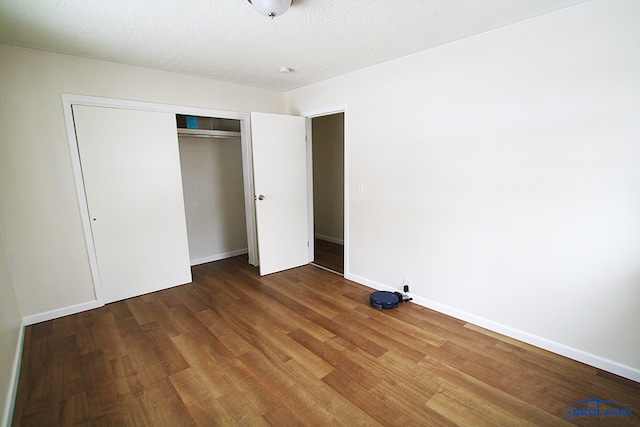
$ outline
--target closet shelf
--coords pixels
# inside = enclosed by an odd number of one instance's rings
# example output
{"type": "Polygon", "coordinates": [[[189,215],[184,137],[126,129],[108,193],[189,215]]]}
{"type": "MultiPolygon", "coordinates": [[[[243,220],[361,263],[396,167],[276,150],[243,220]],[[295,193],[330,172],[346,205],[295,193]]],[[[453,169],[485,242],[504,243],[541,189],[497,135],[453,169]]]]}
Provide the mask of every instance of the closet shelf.
{"type": "Polygon", "coordinates": [[[202,129],[196,129],[178,128],[178,135],[193,137],[212,138],[237,138],[241,136],[241,133],[237,131],[210,130],[202,129]]]}

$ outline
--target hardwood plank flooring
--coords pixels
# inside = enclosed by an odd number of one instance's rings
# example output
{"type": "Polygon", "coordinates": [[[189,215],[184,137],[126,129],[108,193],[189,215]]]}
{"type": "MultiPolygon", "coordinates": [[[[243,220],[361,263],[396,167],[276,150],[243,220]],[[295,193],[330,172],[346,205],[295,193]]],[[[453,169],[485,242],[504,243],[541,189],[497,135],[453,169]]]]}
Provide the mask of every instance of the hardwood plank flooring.
{"type": "MultiPolygon", "coordinates": [[[[263,277],[242,256],[193,267],[193,283],[118,302],[93,310],[30,326],[26,330],[22,363],[13,426],[232,426],[377,426],[463,426],[568,425],[567,412],[577,402],[593,398],[625,403],[640,412],[640,384],[633,382],[410,303],[393,310],[376,310],[368,304],[370,289],[311,265],[263,277]]],[[[638,425],[638,415],[597,420],[610,425],[638,425]]]]}
{"type": "Polygon", "coordinates": [[[324,267],[341,274],[344,275],[344,246],[342,245],[315,238],[314,254],[315,254],[314,264],[324,267]]]}

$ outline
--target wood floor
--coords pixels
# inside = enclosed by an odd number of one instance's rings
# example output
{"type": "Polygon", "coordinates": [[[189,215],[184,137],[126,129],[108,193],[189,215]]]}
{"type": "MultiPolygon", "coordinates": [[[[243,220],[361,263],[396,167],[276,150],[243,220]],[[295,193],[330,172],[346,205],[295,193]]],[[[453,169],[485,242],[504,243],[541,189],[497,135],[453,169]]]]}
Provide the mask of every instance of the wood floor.
{"type": "Polygon", "coordinates": [[[344,275],[344,246],[342,245],[315,238],[314,243],[314,256],[315,254],[314,264],[316,264],[341,274],[344,275]]]}
{"type": "MultiPolygon", "coordinates": [[[[484,330],[408,302],[395,310],[376,310],[368,305],[370,289],[311,265],[260,278],[243,256],[194,267],[194,283],[119,302],[86,312],[27,327],[13,426],[217,426],[359,426],[465,426],[568,425],[567,412],[578,401],[594,398],[626,403],[640,412],[640,384],[619,377],[484,330]]],[[[637,416],[608,420],[601,425],[637,425],[637,416]]]]}

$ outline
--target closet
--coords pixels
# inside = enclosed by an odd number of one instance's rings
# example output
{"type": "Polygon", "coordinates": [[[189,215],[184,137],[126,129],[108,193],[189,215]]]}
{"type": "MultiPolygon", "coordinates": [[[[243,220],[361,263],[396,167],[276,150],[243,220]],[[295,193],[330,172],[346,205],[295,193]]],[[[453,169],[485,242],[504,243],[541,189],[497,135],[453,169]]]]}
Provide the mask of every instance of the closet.
{"type": "Polygon", "coordinates": [[[265,113],[238,113],[142,102],[63,94],[66,125],[82,224],[97,303],[100,305],[191,282],[191,265],[198,264],[247,253],[250,265],[259,265],[261,274],[268,274],[307,263],[309,259],[305,125],[305,118],[265,113]]]}
{"type": "Polygon", "coordinates": [[[177,114],[176,119],[187,230],[191,266],[248,253],[245,209],[240,121],[233,119],[181,115],[177,114]]]}

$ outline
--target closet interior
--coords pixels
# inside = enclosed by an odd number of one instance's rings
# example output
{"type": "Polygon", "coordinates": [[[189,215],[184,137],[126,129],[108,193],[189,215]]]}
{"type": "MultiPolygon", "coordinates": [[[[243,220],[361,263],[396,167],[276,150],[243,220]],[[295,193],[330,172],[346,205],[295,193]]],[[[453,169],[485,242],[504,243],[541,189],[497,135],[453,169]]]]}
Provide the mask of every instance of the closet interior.
{"type": "Polygon", "coordinates": [[[191,266],[247,253],[247,235],[245,213],[240,120],[181,115],[176,116],[188,240],[191,266]]]}

